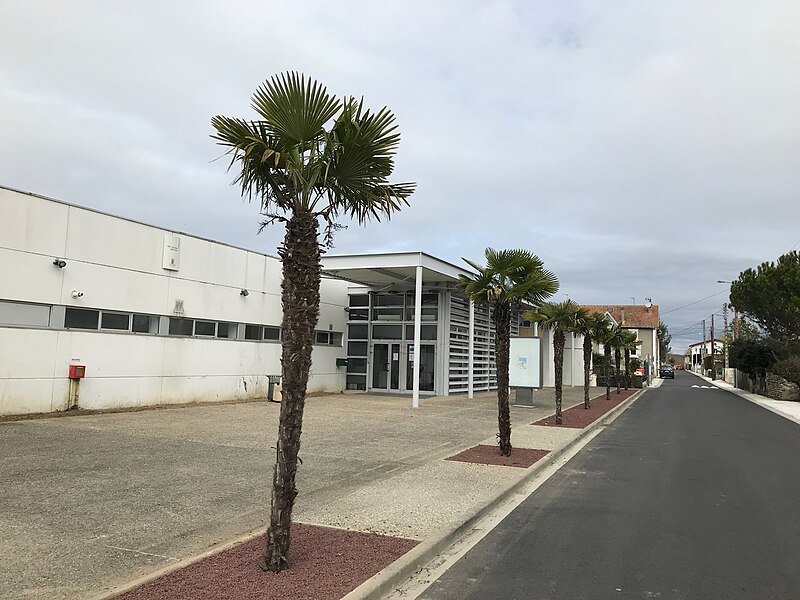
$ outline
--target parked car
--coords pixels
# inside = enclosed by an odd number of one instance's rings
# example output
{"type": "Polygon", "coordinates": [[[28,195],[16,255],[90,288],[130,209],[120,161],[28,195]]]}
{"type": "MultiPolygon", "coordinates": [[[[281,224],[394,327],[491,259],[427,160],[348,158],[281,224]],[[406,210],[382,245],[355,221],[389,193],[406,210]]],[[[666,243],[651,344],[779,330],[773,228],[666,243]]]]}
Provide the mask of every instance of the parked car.
{"type": "Polygon", "coordinates": [[[662,379],[666,378],[670,378],[674,379],[674,370],[673,365],[665,364],[660,366],[659,374],[662,379]]]}
{"type": "Polygon", "coordinates": [[[676,364],[674,368],[676,370],[684,370],[684,366],[680,364],[676,364]]]}

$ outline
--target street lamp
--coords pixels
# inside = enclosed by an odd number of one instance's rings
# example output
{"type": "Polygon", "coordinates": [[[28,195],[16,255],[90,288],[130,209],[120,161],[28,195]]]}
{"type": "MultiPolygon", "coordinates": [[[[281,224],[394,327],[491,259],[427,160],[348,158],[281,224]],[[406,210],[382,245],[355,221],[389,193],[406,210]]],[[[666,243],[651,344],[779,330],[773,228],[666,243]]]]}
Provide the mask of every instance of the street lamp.
{"type": "Polygon", "coordinates": [[[733,282],[734,281],[717,280],[717,283],[724,284],[732,284],[733,282]]]}

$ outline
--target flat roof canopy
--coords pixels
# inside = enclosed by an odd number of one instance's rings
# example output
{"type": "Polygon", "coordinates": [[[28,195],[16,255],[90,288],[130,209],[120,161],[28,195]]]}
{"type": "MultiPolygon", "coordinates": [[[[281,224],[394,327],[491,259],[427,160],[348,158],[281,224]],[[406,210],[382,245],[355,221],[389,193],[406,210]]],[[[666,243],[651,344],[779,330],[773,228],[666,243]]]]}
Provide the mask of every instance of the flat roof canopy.
{"type": "Polygon", "coordinates": [[[458,281],[460,275],[474,276],[472,272],[424,253],[420,252],[399,252],[395,253],[363,254],[328,256],[322,258],[322,274],[379,290],[406,291],[414,289],[417,266],[422,268],[423,286],[428,289],[453,289],[458,281]]]}

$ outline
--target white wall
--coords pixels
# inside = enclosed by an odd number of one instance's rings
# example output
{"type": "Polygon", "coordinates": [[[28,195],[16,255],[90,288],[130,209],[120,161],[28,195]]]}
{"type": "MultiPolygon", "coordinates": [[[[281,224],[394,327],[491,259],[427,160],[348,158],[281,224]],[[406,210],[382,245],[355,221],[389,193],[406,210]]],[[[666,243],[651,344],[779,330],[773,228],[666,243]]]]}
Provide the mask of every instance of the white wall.
{"type": "MultiPolygon", "coordinates": [[[[184,317],[279,326],[281,322],[280,288],[281,263],[275,258],[180,233],[180,271],[162,269],[163,239],[169,231],[0,187],[0,299],[172,316],[177,300],[183,300],[184,317]],[[62,270],[52,264],[55,256],[67,261],[62,270]],[[80,299],[72,299],[73,289],[84,293],[80,299]],[[248,289],[248,297],[240,296],[241,289],[248,289]]],[[[266,394],[266,375],[280,373],[280,343],[194,338],[124,333],[11,327],[0,326],[0,415],[60,410],[67,404],[67,368],[72,361],[87,365],[87,376],[80,386],[80,404],[85,408],[116,408],[157,404],[262,397],[266,394]]],[[[345,381],[345,369],[335,367],[335,359],[346,355],[343,347],[314,346],[309,391],[342,391],[345,381]]],[[[322,283],[322,302],[318,329],[345,332],[347,283],[325,279],[322,283]]]]}

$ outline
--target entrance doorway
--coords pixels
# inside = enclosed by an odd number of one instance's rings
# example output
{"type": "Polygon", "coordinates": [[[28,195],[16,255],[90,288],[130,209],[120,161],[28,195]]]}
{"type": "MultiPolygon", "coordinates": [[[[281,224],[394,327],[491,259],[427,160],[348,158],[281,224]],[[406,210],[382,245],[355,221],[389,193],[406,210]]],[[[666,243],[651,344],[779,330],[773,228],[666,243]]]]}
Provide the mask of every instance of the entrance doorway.
{"type": "MultiPolygon", "coordinates": [[[[420,391],[434,391],[435,375],[435,345],[426,344],[428,345],[420,345],[420,382],[419,387],[420,391]]],[[[410,343],[407,347],[407,357],[408,355],[406,378],[406,390],[413,391],[413,375],[414,345],[410,343]]]]}
{"type": "Polygon", "coordinates": [[[375,343],[373,347],[372,376],[372,388],[377,390],[390,391],[400,391],[400,353],[401,347],[400,343],[375,343]]]}

